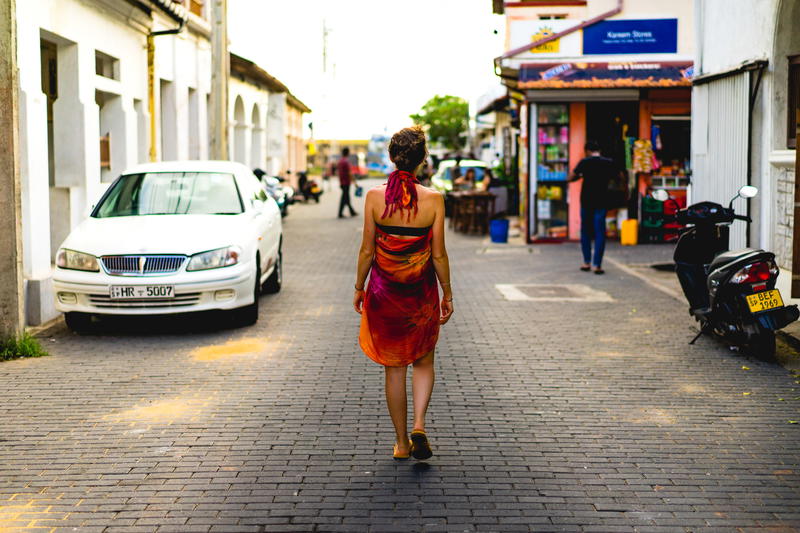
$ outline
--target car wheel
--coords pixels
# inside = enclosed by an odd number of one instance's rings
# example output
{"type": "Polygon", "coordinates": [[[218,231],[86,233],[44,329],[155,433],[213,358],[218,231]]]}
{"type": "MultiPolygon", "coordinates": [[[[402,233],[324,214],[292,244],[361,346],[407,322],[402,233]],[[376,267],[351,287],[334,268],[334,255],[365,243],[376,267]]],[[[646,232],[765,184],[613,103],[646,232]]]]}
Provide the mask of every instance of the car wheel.
{"type": "Polygon", "coordinates": [[[282,244],[279,248],[277,259],[272,273],[264,284],[264,291],[267,293],[277,293],[281,290],[282,282],[282,244]]]}
{"type": "Polygon", "coordinates": [[[261,292],[261,284],[260,280],[261,276],[260,265],[260,259],[256,258],[256,266],[254,286],[254,300],[252,304],[236,309],[232,311],[234,320],[235,323],[240,326],[249,326],[254,324],[257,322],[259,313],[259,299],[261,292]]]}
{"type": "Polygon", "coordinates": [[[78,312],[66,312],[64,316],[67,327],[74,332],[81,334],[90,332],[92,328],[92,318],[90,314],[78,312]]]}

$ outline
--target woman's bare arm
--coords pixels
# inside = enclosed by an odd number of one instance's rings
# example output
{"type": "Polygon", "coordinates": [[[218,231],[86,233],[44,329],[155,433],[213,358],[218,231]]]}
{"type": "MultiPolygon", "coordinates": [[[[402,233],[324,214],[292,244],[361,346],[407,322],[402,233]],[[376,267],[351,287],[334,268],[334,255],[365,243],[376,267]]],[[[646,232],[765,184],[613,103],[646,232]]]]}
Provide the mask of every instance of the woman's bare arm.
{"type": "Polygon", "coordinates": [[[360,314],[363,301],[365,282],[373,261],[375,249],[375,233],[376,229],[375,222],[373,215],[373,208],[375,200],[375,195],[380,193],[377,191],[371,190],[366,193],[364,212],[364,225],[362,235],[362,241],[358,256],[357,267],[357,272],[355,285],[354,308],[360,314]]]}
{"type": "Polygon", "coordinates": [[[445,228],[444,228],[445,216],[444,195],[438,195],[435,204],[435,210],[431,246],[432,252],[432,258],[437,277],[442,288],[443,298],[441,305],[442,309],[442,316],[439,323],[443,324],[448,321],[453,312],[453,299],[450,278],[449,260],[445,245],[445,228]]]}

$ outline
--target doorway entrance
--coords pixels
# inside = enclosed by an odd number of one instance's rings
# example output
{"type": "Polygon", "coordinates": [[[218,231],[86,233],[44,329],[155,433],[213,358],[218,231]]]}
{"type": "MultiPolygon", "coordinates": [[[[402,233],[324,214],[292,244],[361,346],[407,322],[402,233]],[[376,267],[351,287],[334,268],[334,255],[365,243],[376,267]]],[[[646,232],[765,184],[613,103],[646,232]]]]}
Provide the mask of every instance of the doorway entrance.
{"type": "Polygon", "coordinates": [[[612,159],[621,169],[626,168],[625,153],[625,137],[639,138],[638,126],[639,106],[639,101],[625,101],[621,102],[587,102],[586,139],[598,142],[601,148],[602,155],[612,159]]]}

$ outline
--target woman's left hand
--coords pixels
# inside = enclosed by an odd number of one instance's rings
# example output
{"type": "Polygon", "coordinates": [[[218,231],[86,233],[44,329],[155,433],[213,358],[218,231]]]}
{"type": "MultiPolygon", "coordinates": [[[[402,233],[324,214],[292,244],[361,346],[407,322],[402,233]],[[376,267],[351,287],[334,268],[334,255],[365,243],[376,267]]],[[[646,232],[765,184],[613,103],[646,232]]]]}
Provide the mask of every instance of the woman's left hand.
{"type": "Polygon", "coordinates": [[[354,295],[353,304],[355,310],[358,314],[362,314],[362,308],[365,294],[364,290],[356,290],[354,295]]]}

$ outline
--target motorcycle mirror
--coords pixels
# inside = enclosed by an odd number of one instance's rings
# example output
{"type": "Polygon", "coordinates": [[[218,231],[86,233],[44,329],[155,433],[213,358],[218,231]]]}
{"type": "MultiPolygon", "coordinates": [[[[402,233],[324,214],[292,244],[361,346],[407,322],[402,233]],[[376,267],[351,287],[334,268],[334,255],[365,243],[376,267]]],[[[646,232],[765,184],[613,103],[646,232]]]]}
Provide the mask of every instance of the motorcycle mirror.
{"type": "Polygon", "coordinates": [[[666,190],[662,189],[659,189],[652,192],[651,196],[655,199],[659,201],[664,202],[668,200],[669,198],[669,194],[666,190]]]}
{"type": "Polygon", "coordinates": [[[740,188],[738,192],[738,196],[745,198],[750,198],[755,197],[758,193],[758,188],[754,186],[747,185],[740,188]]]}

